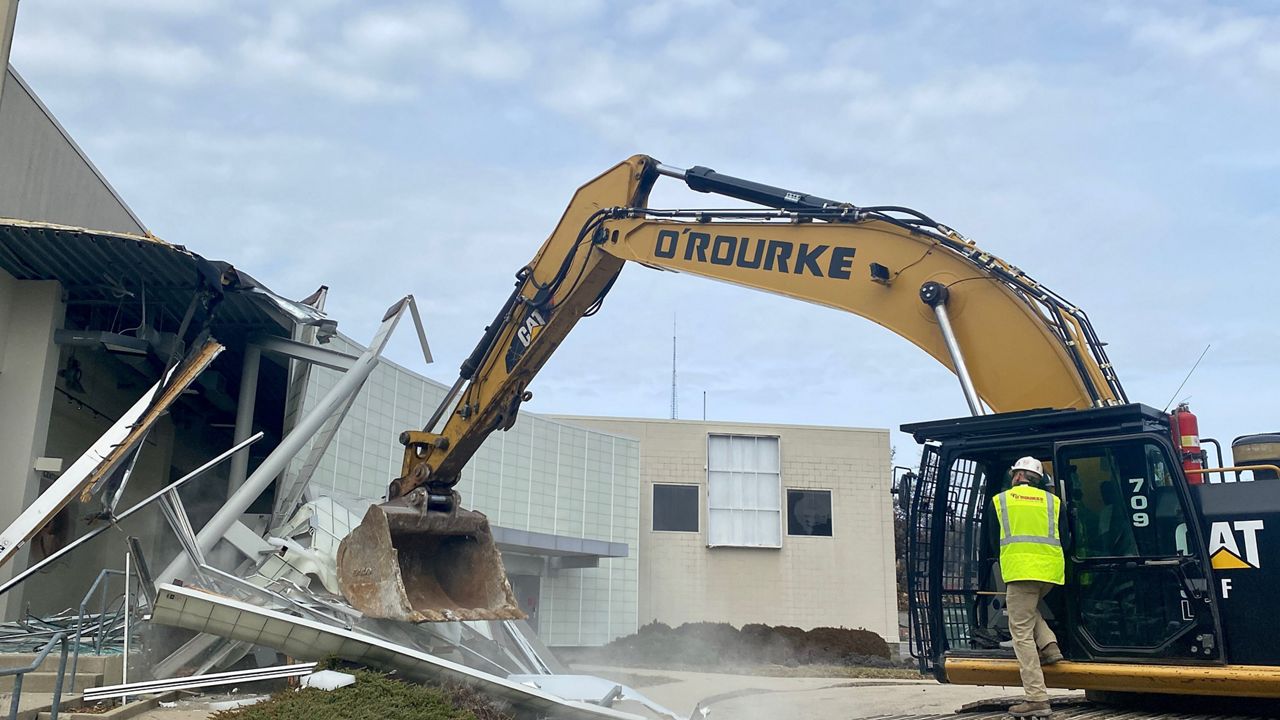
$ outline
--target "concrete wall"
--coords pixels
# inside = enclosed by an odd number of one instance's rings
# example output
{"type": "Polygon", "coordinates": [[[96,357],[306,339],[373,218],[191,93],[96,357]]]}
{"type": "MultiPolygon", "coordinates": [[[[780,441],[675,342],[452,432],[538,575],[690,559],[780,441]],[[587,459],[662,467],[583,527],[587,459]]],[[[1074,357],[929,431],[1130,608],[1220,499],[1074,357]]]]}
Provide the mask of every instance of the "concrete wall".
{"type": "MultiPolygon", "coordinates": [[[[511,431],[492,433],[464,469],[458,488],[465,507],[486,513],[491,523],[507,528],[628,544],[630,557],[602,559],[598,568],[559,570],[541,577],[537,616],[541,639],[549,645],[599,645],[637,630],[639,483],[640,448],[634,440],[569,425],[523,411],[511,431]]],[[[397,438],[402,430],[421,427],[447,391],[446,386],[384,360],[369,378],[311,480],[311,493],[376,502],[384,495],[388,483],[400,473],[403,449],[397,438]]],[[[295,398],[290,407],[310,408],[337,382],[337,372],[314,366],[302,398],[295,398]]],[[[354,354],[364,351],[358,344],[338,336],[327,347],[354,354]]],[[[303,452],[288,471],[293,473],[302,463],[303,452]]],[[[529,563],[518,564],[527,571],[529,563]]]]}
{"type": "MultiPolygon", "coordinates": [[[[53,332],[62,325],[64,310],[58,283],[50,281],[18,281],[0,269],[0,413],[4,414],[0,426],[0,522],[7,527],[35,497],[38,491],[37,474],[33,468],[35,459],[46,454],[46,441],[53,396],[53,381],[56,374],[58,353],[53,341],[53,332]]],[[[11,591],[7,596],[0,596],[0,606],[6,618],[15,617],[21,606],[20,591],[11,591]]],[[[0,580],[6,580],[25,567],[26,552],[21,552],[0,570],[0,580]]]]}
{"type": "Polygon", "coordinates": [[[144,234],[145,228],[29,88],[9,67],[0,80],[4,83],[0,115],[0,216],[121,232],[144,234]]]}
{"type": "Polygon", "coordinates": [[[888,430],[561,416],[563,421],[639,439],[641,452],[640,533],[640,623],[659,621],[672,625],[700,621],[789,625],[807,629],[820,626],[863,627],[896,642],[898,637],[890,487],[891,477],[888,430]],[[709,433],[779,436],[782,487],[832,490],[832,537],[787,536],[784,501],[782,548],[707,547],[707,438],[709,433]],[[654,483],[690,484],[699,486],[699,532],[656,532],[652,530],[652,500],[654,483]]]}

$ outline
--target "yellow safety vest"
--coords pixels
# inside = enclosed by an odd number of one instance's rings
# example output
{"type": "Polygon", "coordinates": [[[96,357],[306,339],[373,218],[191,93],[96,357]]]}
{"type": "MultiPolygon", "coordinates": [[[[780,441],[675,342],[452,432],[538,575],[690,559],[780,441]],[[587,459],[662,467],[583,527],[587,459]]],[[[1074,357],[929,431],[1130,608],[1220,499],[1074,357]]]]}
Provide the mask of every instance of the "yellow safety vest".
{"type": "Polygon", "coordinates": [[[993,500],[1000,523],[1000,570],[1005,582],[1032,580],[1061,585],[1065,583],[1064,557],[1058,531],[1059,505],[1058,498],[1053,494],[1031,486],[1019,485],[999,494],[993,500]]]}

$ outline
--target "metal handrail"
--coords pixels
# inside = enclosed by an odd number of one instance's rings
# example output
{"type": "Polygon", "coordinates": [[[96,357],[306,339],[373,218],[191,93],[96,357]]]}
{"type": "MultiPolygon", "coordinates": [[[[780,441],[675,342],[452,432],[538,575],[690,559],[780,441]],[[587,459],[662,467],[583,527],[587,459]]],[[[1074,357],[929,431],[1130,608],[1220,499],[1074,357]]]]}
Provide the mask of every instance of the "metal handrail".
{"type": "Polygon", "coordinates": [[[26,666],[16,668],[0,669],[0,677],[14,675],[13,695],[9,715],[9,720],[16,720],[19,710],[22,685],[25,674],[33,671],[41,666],[51,651],[55,643],[61,643],[61,653],[50,713],[50,720],[57,720],[60,704],[68,654],[68,646],[67,633],[63,631],[56,634],[47,642],[39,652],[33,662],[26,666]]]}
{"type": "Polygon", "coordinates": [[[1196,469],[1184,470],[1186,474],[1206,474],[1217,472],[1235,472],[1238,482],[1240,471],[1247,471],[1265,470],[1273,472],[1280,476],[1280,466],[1273,464],[1249,464],[1245,465],[1215,468],[1196,469]]]}
{"type": "Polygon", "coordinates": [[[104,598],[98,617],[98,628],[94,640],[94,654],[101,656],[109,638],[127,610],[124,595],[116,595],[108,604],[104,598]],[[110,622],[107,622],[107,613],[109,608],[115,607],[118,600],[120,604],[118,609],[111,611],[110,622]]]}
{"type": "MultiPolygon", "coordinates": [[[[103,580],[114,574],[124,574],[121,570],[103,569],[99,574],[84,597],[80,605],[76,625],[72,666],[71,691],[75,691],[76,673],[80,652],[85,613],[91,598],[103,580]]],[[[104,585],[100,605],[98,637],[103,634],[102,625],[102,619],[105,614],[105,604],[106,589],[104,585]]],[[[101,655],[101,646],[95,637],[95,655],[101,655]]]]}

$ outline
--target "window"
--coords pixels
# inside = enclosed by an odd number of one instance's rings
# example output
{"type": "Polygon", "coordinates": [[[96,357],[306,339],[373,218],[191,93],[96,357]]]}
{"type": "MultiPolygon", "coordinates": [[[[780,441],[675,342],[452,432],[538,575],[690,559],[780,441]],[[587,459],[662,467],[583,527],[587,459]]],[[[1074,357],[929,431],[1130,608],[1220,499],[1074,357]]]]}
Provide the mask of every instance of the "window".
{"type": "Polygon", "coordinates": [[[698,485],[677,485],[655,484],[653,490],[652,531],[697,532],[699,528],[699,512],[698,485]]]}
{"type": "Polygon", "coordinates": [[[831,490],[809,490],[787,489],[787,535],[832,537],[832,519],[831,490]]]}
{"type": "Polygon", "coordinates": [[[1186,522],[1165,456],[1158,445],[1150,442],[1121,441],[1102,445],[1070,446],[1060,453],[1075,520],[1074,555],[1079,558],[1127,556],[1168,556],[1188,553],[1186,522]]]}
{"type": "Polygon", "coordinates": [[[781,491],[779,441],[778,437],[727,435],[708,435],[708,546],[781,547],[781,491]]]}

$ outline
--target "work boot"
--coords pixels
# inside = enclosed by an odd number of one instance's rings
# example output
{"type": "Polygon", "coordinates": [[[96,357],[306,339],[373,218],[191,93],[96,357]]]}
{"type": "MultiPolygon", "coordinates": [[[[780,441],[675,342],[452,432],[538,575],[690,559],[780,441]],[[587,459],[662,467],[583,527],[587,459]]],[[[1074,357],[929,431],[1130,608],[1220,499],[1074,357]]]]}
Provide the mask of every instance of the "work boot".
{"type": "Polygon", "coordinates": [[[1051,715],[1051,708],[1049,702],[1034,702],[1028,701],[1009,707],[1008,713],[1014,717],[1047,717],[1051,715]]]}
{"type": "Polygon", "coordinates": [[[1039,651],[1041,665],[1050,665],[1055,664],[1065,659],[1056,642],[1047,645],[1039,651]]]}

